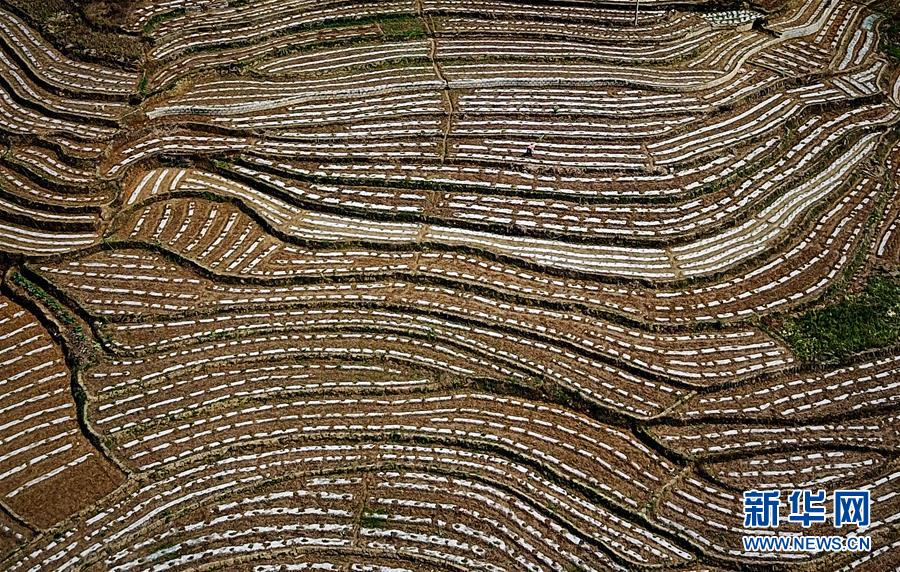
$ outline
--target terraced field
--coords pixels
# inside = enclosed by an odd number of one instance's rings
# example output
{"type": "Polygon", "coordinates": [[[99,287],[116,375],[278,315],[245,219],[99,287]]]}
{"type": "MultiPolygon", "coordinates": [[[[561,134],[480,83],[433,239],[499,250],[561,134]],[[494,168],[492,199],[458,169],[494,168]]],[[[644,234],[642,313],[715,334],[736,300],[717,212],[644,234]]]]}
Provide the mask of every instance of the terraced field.
{"type": "Polygon", "coordinates": [[[879,52],[881,17],[873,5],[851,0],[792,0],[746,5],[697,0],[138,0],[98,18],[96,2],[73,10],[97,35],[144,47],[138,64],[62,42],[47,30],[67,19],[39,21],[23,1],[0,2],[0,561],[2,570],[507,571],[708,570],[886,571],[900,568],[900,351],[891,343],[834,360],[812,358],[788,344],[785,324],[861,290],[872,276],[896,277],[900,263],[900,64],[879,52]],[[741,493],[747,489],[825,487],[870,490],[872,551],[854,554],[745,552],[741,493]]]}

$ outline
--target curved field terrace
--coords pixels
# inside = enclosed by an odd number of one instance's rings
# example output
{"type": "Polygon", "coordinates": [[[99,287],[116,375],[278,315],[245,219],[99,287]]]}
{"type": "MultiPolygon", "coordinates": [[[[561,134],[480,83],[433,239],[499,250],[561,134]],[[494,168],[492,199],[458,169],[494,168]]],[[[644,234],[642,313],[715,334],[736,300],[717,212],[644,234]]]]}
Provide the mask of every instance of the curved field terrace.
{"type": "Polygon", "coordinates": [[[15,572],[220,570],[369,572],[460,571],[884,571],[900,569],[900,69],[894,3],[841,0],[728,1],[700,0],[6,0],[0,10],[0,567],[15,572]],[[872,547],[862,551],[747,551],[747,490],[867,491],[872,516],[856,530],[790,521],[784,495],[781,525],[754,534],[866,536],[872,547]]]}

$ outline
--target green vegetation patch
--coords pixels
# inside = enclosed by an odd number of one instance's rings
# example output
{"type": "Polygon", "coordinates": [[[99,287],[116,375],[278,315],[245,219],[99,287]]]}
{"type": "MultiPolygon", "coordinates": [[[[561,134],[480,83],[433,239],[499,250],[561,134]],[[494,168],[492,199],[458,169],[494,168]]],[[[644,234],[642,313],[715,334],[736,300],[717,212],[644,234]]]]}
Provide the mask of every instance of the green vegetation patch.
{"type": "Polygon", "coordinates": [[[174,10],[158,14],[150,18],[145,24],[142,31],[143,35],[150,36],[155,28],[164,21],[178,17],[186,14],[186,9],[182,8],[179,8],[174,10]]]}
{"type": "Polygon", "coordinates": [[[427,34],[424,24],[420,17],[400,17],[379,19],[378,24],[387,40],[408,40],[424,38],[427,34]]]}
{"type": "Polygon", "coordinates": [[[882,42],[884,52],[896,60],[900,61],[900,11],[894,14],[893,18],[886,23],[883,30],[884,36],[882,42]]]}
{"type": "Polygon", "coordinates": [[[881,35],[881,50],[897,61],[900,61],[900,5],[896,4],[896,0],[889,0],[878,7],[883,13],[885,20],[880,26],[879,31],[881,35]]]}
{"type": "MultiPolygon", "coordinates": [[[[62,324],[69,326],[75,325],[77,322],[73,314],[66,309],[62,304],[42,288],[21,274],[16,272],[11,279],[14,283],[42,302],[56,317],[62,324]]],[[[79,326],[76,333],[83,333],[79,326]]]]}
{"type": "Polygon", "coordinates": [[[359,523],[361,528],[374,529],[380,529],[385,527],[387,523],[386,516],[367,512],[360,516],[359,523]]]}
{"type": "Polygon", "coordinates": [[[148,96],[148,87],[149,79],[148,75],[145,70],[145,72],[143,72],[137,89],[137,93],[142,96],[148,96]]]}
{"type": "MultiPolygon", "coordinates": [[[[61,333],[69,343],[69,348],[72,352],[72,357],[83,364],[92,363],[96,353],[100,351],[100,346],[94,343],[76,317],[71,311],[60,303],[56,298],[41,287],[20,273],[16,271],[12,276],[12,281],[40,302],[45,308],[51,312],[62,329],[61,333]]],[[[83,405],[86,398],[75,391],[74,396],[79,406],[83,405]]]]}
{"type": "Polygon", "coordinates": [[[800,359],[809,362],[825,362],[841,360],[861,351],[888,347],[900,343],[900,278],[880,273],[871,277],[864,291],[847,296],[839,303],[810,311],[800,317],[785,321],[782,333],[800,359]]]}

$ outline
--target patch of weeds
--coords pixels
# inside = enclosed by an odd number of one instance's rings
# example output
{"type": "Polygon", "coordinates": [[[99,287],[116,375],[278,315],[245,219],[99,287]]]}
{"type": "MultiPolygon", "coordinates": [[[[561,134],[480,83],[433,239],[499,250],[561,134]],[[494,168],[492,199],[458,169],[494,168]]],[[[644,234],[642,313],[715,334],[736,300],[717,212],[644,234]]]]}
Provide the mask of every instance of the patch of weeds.
{"type": "Polygon", "coordinates": [[[380,529],[385,527],[387,520],[385,516],[367,512],[360,516],[359,523],[361,528],[376,529],[380,529]]]}
{"type": "MultiPolygon", "coordinates": [[[[59,321],[67,326],[73,326],[78,322],[73,314],[42,288],[18,272],[13,275],[12,279],[14,283],[24,289],[30,294],[42,302],[54,315],[59,321]]],[[[73,330],[77,336],[80,335],[84,339],[84,332],[80,326],[76,326],[73,330]]]]}
{"type": "Polygon", "coordinates": [[[822,308],[812,310],[799,317],[787,320],[784,324],[782,334],[799,357],[806,362],[831,362],[841,360],[863,351],[889,347],[900,342],[900,278],[881,273],[872,276],[862,292],[847,296],[838,303],[822,308]]]}
{"type": "Polygon", "coordinates": [[[879,32],[881,40],[881,50],[890,57],[896,61],[900,62],[900,5],[897,5],[895,0],[890,0],[875,6],[876,9],[882,12],[884,19],[879,26],[879,32]]]}
{"type": "Polygon", "coordinates": [[[900,11],[897,11],[890,20],[883,25],[882,32],[883,33],[882,46],[883,51],[895,60],[900,61],[900,11]]]}
{"type": "Polygon", "coordinates": [[[380,20],[378,22],[386,40],[405,40],[420,39],[426,37],[427,33],[423,23],[421,19],[417,17],[400,17],[380,20]]]}
{"type": "Polygon", "coordinates": [[[187,11],[183,8],[179,8],[168,12],[158,14],[150,18],[145,24],[142,30],[143,36],[150,36],[155,28],[164,21],[185,15],[187,11]]]}
{"type": "Polygon", "coordinates": [[[72,331],[76,341],[81,344],[85,344],[85,345],[89,344],[89,340],[85,334],[82,325],[77,325],[72,328],[72,331]]]}
{"type": "Polygon", "coordinates": [[[137,93],[142,96],[146,96],[148,94],[147,89],[148,91],[148,82],[149,80],[148,75],[145,71],[141,77],[137,90],[137,93]]]}

